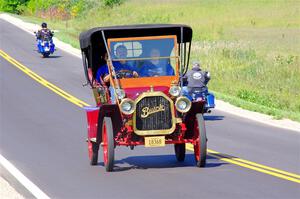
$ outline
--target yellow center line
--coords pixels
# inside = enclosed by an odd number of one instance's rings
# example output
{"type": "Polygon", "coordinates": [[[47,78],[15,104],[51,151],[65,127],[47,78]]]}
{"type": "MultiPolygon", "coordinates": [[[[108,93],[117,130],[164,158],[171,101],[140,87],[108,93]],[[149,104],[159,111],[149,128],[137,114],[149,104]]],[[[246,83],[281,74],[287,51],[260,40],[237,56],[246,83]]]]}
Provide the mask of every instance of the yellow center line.
{"type": "MultiPolygon", "coordinates": [[[[246,160],[235,157],[212,150],[208,149],[208,155],[219,159],[223,161],[253,170],[270,175],[283,179],[298,183],[300,183],[300,175],[288,172],[267,166],[246,160]]],[[[90,105],[82,101],[49,82],[40,76],[35,73],[31,70],[20,63],[16,60],[11,57],[0,49],[0,55],[9,62],[18,68],[33,79],[62,97],[66,99],[76,105],[80,107],[88,106],[90,105]]],[[[194,151],[192,144],[187,144],[186,146],[188,150],[194,151]]]]}
{"type": "Polygon", "coordinates": [[[18,68],[33,79],[62,97],[66,99],[76,105],[80,107],[89,106],[89,104],[88,104],[83,101],[82,101],[68,93],[51,83],[34,72],[20,63],[16,60],[11,57],[3,51],[0,48],[0,55],[9,62],[18,68]]]}
{"type": "MultiPolygon", "coordinates": [[[[207,151],[209,156],[211,156],[219,159],[223,161],[243,167],[251,169],[257,171],[274,176],[283,179],[291,181],[298,183],[300,183],[300,177],[299,175],[288,172],[270,167],[253,162],[234,157],[229,156],[231,155],[223,154],[222,153],[212,150],[208,149],[207,151]]],[[[186,144],[186,148],[191,151],[195,151],[192,144],[186,144]]]]}
{"type": "Polygon", "coordinates": [[[234,160],[244,163],[261,168],[272,171],[283,174],[289,176],[293,177],[298,178],[300,179],[300,175],[295,174],[278,169],[277,169],[267,166],[253,162],[246,160],[235,157],[232,157],[226,154],[222,154],[216,151],[208,149],[208,152],[212,154],[217,155],[234,160]]]}

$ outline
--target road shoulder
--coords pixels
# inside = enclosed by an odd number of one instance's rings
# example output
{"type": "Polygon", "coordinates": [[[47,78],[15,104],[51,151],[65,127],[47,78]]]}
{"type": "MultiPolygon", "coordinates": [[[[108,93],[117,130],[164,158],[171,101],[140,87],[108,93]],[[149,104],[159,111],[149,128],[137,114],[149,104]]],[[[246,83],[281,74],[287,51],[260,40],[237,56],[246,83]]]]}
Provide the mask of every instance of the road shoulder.
{"type": "Polygon", "coordinates": [[[0,198],[5,199],[18,199],[31,198],[35,198],[17,179],[13,176],[0,164],[0,198]]]}

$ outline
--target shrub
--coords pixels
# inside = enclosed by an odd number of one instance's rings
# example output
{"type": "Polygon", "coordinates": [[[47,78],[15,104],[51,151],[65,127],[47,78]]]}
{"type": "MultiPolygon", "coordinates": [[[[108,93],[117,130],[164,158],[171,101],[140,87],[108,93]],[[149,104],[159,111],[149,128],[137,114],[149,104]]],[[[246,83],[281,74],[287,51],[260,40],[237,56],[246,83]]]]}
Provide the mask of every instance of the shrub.
{"type": "Polygon", "coordinates": [[[0,0],[0,11],[9,12],[13,13],[20,14],[21,12],[24,8],[24,7],[29,0],[0,0]]]}
{"type": "Polygon", "coordinates": [[[104,6],[111,7],[115,6],[116,5],[120,5],[121,4],[123,0],[103,0],[104,6]]]}
{"type": "Polygon", "coordinates": [[[42,0],[27,0],[29,1],[26,9],[27,13],[31,14],[35,14],[42,17],[47,18],[47,17],[59,19],[68,19],[77,17],[81,15],[85,12],[88,11],[93,8],[98,8],[102,6],[109,7],[111,8],[122,3],[124,1],[120,0],[66,0],[46,0],[48,1],[42,0]],[[55,15],[51,15],[52,11],[50,10],[61,10],[62,13],[59,13],[55,12],[55,15]]]}

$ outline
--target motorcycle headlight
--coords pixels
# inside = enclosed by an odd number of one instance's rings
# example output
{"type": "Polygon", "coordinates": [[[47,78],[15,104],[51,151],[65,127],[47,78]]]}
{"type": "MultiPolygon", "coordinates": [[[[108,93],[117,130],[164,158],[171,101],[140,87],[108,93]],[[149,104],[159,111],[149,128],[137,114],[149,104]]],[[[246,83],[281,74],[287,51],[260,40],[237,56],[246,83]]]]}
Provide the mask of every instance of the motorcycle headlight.
{"type": "Polygon", "coordinates": [[[174,96],[175,97],[179,96],[181,91],[181,88],[178,86],[171,86],[169,90],[170,95],[174,96]]]}
{"type": "Polygon", "coordinates": [[[135,109],[135,102],[132,100],[128,98],[126,98],[122,100],[120,104],[120,108],[122,112],[123,113],[127,115],[129,115],[133,113],[135,109]]]}
{"type": "Polygon", "coordinates": [[[125,93],[123,89],[116,89],[115,91],[117,95],[118,99],[122,99],[125,98],[125,93]]]}
{"type": "Polygon", "coordinates": [[[189,111],[191,107],[191,101],[186,97],[183,96],[178,98],[177,99],[175,103],[175,106],[178,111],[182,113],[185,113],[189,111]]]}

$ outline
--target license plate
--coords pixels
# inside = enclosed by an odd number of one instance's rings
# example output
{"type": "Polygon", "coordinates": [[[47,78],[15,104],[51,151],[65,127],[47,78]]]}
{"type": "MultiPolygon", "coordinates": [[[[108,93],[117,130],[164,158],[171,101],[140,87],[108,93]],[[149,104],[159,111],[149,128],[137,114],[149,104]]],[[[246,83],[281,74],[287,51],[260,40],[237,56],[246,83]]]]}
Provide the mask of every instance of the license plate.
{"type": "Polygon", "coordinates": [[[45,51],[48,51],[51,50],[47,47],[45,47],[45,51]]]}
{"type": "Polygon", "coordinates": [[[165,137],[163,136],[154,136],[152,137],[145,137],[145,147],[160,147],[165,146],[165,137]]]}

